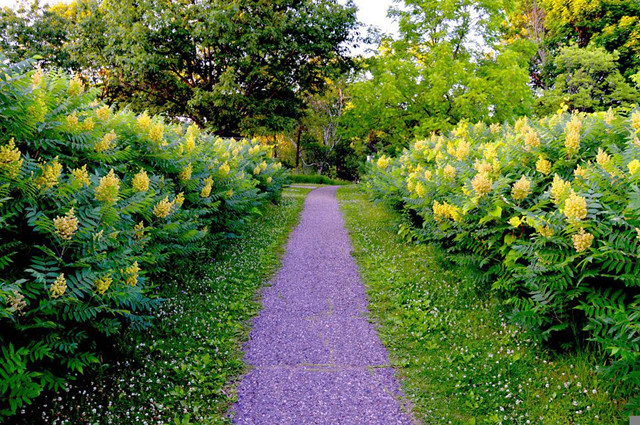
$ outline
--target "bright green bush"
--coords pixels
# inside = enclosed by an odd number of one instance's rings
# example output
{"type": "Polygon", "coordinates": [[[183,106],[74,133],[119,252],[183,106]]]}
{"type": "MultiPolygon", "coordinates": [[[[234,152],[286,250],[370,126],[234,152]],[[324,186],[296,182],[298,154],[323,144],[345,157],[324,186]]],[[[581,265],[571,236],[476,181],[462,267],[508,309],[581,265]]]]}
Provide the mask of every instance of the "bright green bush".
{"type": "Polygon", "coordinates": [[[101,341],[125,326],[142,327],[149,323],[149,312],[159,303],[152,288],[161,283],[163,271],[203,250],[212,248],[233,234],[267,200],[277,198],[287,176],[278,163],[270,160],[269,148],[246,141],[223,140],[191,126],[168,124],[158,117],[138,116],[127,110],[115,111],[97,100],[95,90],[86,90],[81,80],[61,73],[33,70],[28,63],[0,66],[0,415],[10,415],[45,389],[58,389],[71,375],[100,360],[101,341]]]}
{"type": "Polygon", "coordinates": [[[629,395],[640,385],[640,162],[640,111],[634,110],[628,114],[600,113],[587,115],[560,113],[534,122],[524,117],[511,126],[462,123],[450,134],[417,141],[399,158],[380,157],[372,167],[367,185],[373,195],[407,211],[416,225],[415,233],[424,240],[436,242],[455,252],[462,253],[463,260],[481,268],[492,289],[504,297],[515,321],[551,343],[566,345],[586,337],[598,343],[610,358],[608,371],[618,376],[629,395]]]}

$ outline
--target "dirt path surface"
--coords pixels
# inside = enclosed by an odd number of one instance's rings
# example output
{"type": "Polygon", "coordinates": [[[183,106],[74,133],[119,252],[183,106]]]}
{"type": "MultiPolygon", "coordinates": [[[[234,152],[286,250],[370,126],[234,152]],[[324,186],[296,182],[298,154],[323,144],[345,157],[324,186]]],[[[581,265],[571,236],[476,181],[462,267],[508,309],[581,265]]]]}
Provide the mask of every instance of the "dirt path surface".
{"type": "Polygon", "coordinates": [[[401,394],[388,363],[387,354],[373,326],[367,321],[367,298],[356,265],[350,254],[351,245],[335,195],[335,186],[315,189],[308,195],[300,223],[291,235],[281,269],[264,293],[262,312],[254,321],[249,341],[245,347],[245,360],[252,368],[238,386],[238,401],[234,407],[234,423],[275,425],[328,424],[412,424],[410,417],[401,407],[401,394]]]}

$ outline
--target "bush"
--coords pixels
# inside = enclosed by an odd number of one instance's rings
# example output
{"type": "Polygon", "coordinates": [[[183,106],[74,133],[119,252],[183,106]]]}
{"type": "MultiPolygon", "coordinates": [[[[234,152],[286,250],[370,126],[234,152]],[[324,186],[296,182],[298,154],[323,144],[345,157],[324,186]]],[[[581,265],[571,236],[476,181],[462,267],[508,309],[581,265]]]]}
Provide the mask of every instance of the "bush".
{"type": "Polygon", "coordinates": [[[326,176],[322,175],[314,174],[310,175],[298,174],[291,174],[289,177],[289,181],[293,183],[306,183],[315,184],[338,185],[344,185],[351,184],[350,182],[342,180],[332,179],[326,176]]]}
{"type": "Polygon", "coordinates": [[[142,327],[149,324],[149,312],[160,303],[152,288],[161,282],[163,270],[214,246],[230,236],[267,200],[277,198],[287,176],[278,163],[269,159],[269,148],[246,141],[222,140],[191,126],[171,124],[145,113],[138,116],[126,109],[118,112],[98,101],[95,89],[86,90],[80,78],[69,79],[65,73],[33,70],[27,62],[14,65],[0,65],[0,394],[0,417],[11,414],[45,389],[58,390],[72,375],[101,360],[100,340],[121,330],[123,326],[142,327]]]}
{"type": "Polygon", "coordinates": [[[503,296],[514,320],[544,340],[565,346],[586,336],[605,350],[610,358],[608,371],[620,379],[630,395],[640,384],[640,170],[640,111],[634,110],[627,115],[614,113],[574,114],[560,113],[535,121],[523,117],[512,126],[461,123],[451,134],[417,141],[397,160],[381,156],[372,167],[366,184],[373,196],[405,209],[413,217],[418,237],[444,245],[451,252],[463,253],[464,259],[481,268],[495,292],[503,296]]]}

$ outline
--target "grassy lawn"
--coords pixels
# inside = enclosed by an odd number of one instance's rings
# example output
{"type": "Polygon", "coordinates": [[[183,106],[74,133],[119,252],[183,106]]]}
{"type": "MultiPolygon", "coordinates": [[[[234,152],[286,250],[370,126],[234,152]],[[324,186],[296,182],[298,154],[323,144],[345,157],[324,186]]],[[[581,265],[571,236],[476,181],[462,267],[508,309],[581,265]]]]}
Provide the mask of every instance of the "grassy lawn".
{"type": "Polygon", "coordinates": [[[398,234],[399,216],[380,205],[370,203],[360,190],[351,186],[338,189],[338,195],[354,247],[354,254],[368,289],[372,314],[380,325],[380,336],[390,352],[391,360],[403,378],[405,393],[414,405],[415,414],[426,424],[627,424],[623,403],[614,399],[615,388],[600,380],[598,374],[593,371],[597,356],[590,354],[555,354],[540,347],[509,322],[487,289],[474,283],[470,272],[449,262],[442,251],[434,247],[404,241],[398,234]]]}
{"type": "Polygon", "coordinates": [[[289,233],[297,222],[308,189],[285,189],[281,205],[268,207],[263,216],[248,225],[243,234],[221,252],[215,261],[204,262],[183,273],[174,272],[175,278],[162,284],[160,296],[168,299],[157,313],[156,326],[142,332],[128,332],[118,343],[112,361],[108,361],[98,373],[56,395],[47,397],[42,403],[23,412],[22,423],[73,424],[214,424],[228,422],[224,415],[234,400],[234,383],[243,372],[241,345],[248,335],[247,320],[258,312],[256,291],[264,284],[280,264],[280,257],[289,233]]]}

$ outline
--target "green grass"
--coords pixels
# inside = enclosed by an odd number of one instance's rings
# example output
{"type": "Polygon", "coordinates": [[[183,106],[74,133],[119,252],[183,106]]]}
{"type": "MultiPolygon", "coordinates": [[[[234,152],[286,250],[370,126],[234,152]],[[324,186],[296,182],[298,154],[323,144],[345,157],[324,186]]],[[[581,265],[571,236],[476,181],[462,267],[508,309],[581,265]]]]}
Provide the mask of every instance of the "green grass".
{"type": "Polygon", "coordinates": [[[248,335],[248,321],[259,309],[257,291],[279,266],[281,254],[288,235],[297,222],[308,189],[290,188],[285,190],[280,206],[269,206],[263,216],[249,224],[244,232],[215,258],[198,266],[191,261],[191,270],[174,272],[176,276],[184,276],[163,283],[161,296],[167,300],[156,314],[155,326],[143,332],[128,332],[118,343],[117,352],[98,373],[58,394],[51,395],[23,414],[23,423],[72,424],[209,424],[228,423],[224,416],[234,399],[234,383],[244,371],[241,348],[248,335]]]}
{"type": "Polygon", "coordinates": [[[426,424],[625,424],[629,422],[624,413],[624,403],[615,399],[612,384],[604,382],[594,370],[598,356],[592,353],[553,354],[529,339],[527,334],[508,322],[498,303],[484,287],[476,285],[471,272],[453,264],[441,250],[435,247],[406,241],[398,235],[400,216],[379,204],[372,204],[361,191],[354,187],[339,188],[338,195],[354,247],[354,254],[368,289],[372,314],[380,324],[380,336],[390,352],[391,360],[402,376],[405,393],[412,402],[417,416],[426,424]]]}
{"type": "Polygon", "coordinates": [[[338,179],[332,179],[326,176],[322,175],[310,175],[296,174],[292,174],[288,177],[291,183],[309,183],[313,184],[336,185],[347,185],[352,183],[347,181],[338,179]]]}

